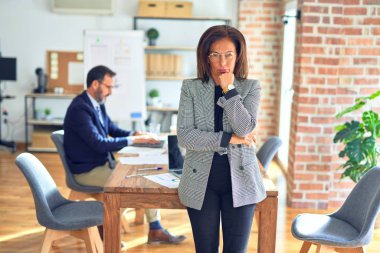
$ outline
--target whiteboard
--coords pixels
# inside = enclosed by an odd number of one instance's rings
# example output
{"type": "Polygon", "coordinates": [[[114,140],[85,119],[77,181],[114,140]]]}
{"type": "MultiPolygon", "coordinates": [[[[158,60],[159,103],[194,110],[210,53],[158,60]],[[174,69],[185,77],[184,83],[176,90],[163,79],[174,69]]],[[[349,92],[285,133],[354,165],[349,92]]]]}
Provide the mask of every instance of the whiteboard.
{"type": "Polygon", "coordinates": [[[115,82],[115,87],[105,103],[107,112],[113,121],[117,122],[121,127],[130,128],[131,124],[131,113],[141,113],[142,119],[146,119],[146,102],[145,79],[144,50],[143,41],[144,35],[143,31],[102,31],[86,30],[84,33],[84,65],[85,79],[90,69],[98,65],[104,65],[108,67],[116,73],[115,82]]]}

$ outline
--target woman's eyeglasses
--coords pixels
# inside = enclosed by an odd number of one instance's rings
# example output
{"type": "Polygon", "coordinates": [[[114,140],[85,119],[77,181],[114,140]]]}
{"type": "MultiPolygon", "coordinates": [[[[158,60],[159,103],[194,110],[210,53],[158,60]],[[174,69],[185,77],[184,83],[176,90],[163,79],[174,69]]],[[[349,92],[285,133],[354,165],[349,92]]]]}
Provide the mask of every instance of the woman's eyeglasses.
{"type": "Polygon", "coordinates": [[[229,52],[223,53],[213,52],[208,55],[210,61],[213,62],[217,62],[221,60],[223,56],[227,62],[228,62],[234,59],[236,55],[234,52],[229,52]]]}

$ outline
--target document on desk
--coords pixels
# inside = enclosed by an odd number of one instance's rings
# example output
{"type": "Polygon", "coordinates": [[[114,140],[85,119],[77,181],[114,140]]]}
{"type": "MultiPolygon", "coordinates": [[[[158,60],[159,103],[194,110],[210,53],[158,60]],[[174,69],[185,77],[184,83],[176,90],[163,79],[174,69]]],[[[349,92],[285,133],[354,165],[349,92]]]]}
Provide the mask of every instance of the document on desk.
{"type": "Polygon", "coordinates": [[[118,151],[119,154],[136,154],[140,156],[147,156],[158,155],[163,154],[166,150],[162,148],[156,148],[138,147],[127,146],[118,151]]]}
{"type": "Polygon", "coordinates": [[[170,173],[166,173],[162,174],[158,174],[145,176],[144,177],[154,182],[166,187],[171,188],[178,188],[179,183],[180,179],[172,174],[170,173]]]}
{"type": "Polygon", "coordinates": [[[140,156],[138,157],[120,157],[119,160],[121,164],[138,165],[151,165],[149,164],[157,165],[168,164],[168,155],[166,154],[161,154],[159,155],[140,156]]]}

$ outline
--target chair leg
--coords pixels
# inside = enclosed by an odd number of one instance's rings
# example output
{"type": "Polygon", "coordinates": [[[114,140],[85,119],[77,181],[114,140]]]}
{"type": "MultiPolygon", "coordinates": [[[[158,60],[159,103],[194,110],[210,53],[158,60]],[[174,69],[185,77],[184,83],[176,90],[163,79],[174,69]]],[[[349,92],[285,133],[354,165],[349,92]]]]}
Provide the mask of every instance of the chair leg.
{"type": "Polygon", "coordinates": [[[321,251],[321,245],[319,244],[315,245],[317,246],[316,249],[315,253],[320,253],[321,251]]]}
{"type": "Polygon", "coordinates": [[[103,253],[103,243],[100,236],[99,231],[97,227],[91,227],[87,230],[89,230],[90,238],[91,238],[91,242],[95,244],[96,252],[99,253],[103,253]]]}
{"type": "Polygon", "coordinates": [[[48,253],[54,241],[68,236],[71,234],[67,231],[61,231],[49,229],[46,229],[44,235],[43,244],[42,242],[41,249],[40,253],[48,253]]]}
{"type": "Polygon", "coordinates": [[[96,229],[96,232],[99,237],[99,241],[100,240],[99,231],[98,233],[97,227],[92,227],[90,228],[89,228],[81,230],[71,231],[70,235],[71,234],[73,236],[81,239],[84,240],[86,246],[87,252],[88,253],[98,253],[95,239],[96,240],[94,236],[95,232],[93,229],[96,229]]]}
{"type": "Polygon", "coordinates": [[[311,242],[304,241],[304,242],[301,248],[300,253],[308,253],[310,248],[312,244],[311,242]]]}

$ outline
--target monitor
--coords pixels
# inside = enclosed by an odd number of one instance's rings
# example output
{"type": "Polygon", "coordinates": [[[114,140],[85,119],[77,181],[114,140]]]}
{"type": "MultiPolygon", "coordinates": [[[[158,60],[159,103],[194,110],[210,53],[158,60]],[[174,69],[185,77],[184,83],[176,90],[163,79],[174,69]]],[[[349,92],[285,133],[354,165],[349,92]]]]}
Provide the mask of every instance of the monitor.
{"type": "Polygon", "coordinates": [[[10,58],[0,57],[0,81],[16,81],[16,58],[10,58]]]}

